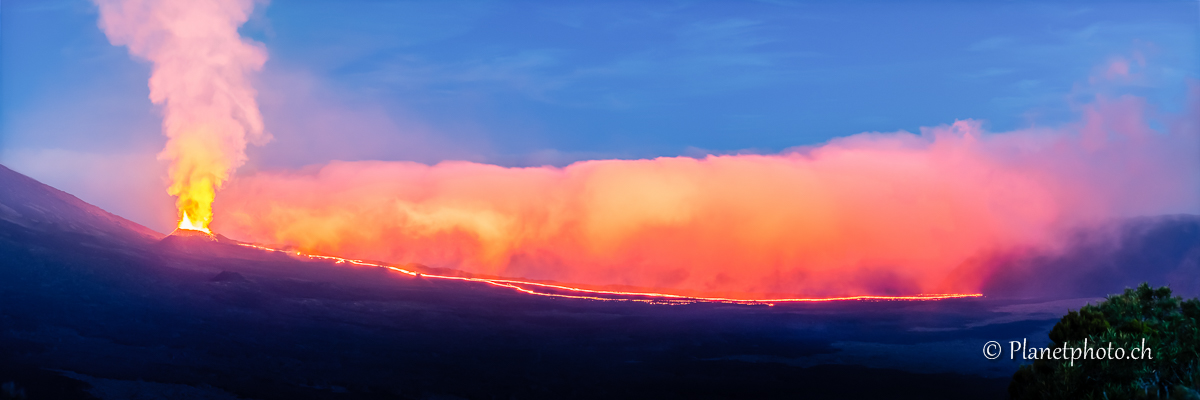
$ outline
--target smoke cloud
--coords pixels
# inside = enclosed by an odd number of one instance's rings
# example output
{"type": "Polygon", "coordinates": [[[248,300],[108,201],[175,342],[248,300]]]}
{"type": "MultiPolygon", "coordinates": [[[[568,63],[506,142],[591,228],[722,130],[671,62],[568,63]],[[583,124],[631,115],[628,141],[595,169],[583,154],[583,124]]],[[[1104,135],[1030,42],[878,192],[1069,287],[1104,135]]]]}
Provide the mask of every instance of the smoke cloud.
{"type": "Polygon", "coordinates": [[[600,285],[629,285],[683,294],[699,293],[744,297],[898,294],[977,291],[985,284],[977,279],[948,279],[951,272],[969,259],[1001,249],[1030,247],[1054,249],[1071,230],[1129,216],[1200,212],[1200,151],[1194,107],[1182,116],[1162,115],[1137,96],[1101,96],[1081,108],[1081,121],[1055,129],[1035,128],[999,133],[986,132],[977,121],[965,120],[912,133],[863,133],[777,154],[582,161],[563,167],[510,168],[469,162],[445,162],[432,166],[408,162],[334,162],[300,171],[262,172],[234,180],[218,200],[216,229],[231,237],[292,246],[310,252],[458,268],[469,272],[600,285]]]}
{"type": "Polygon", "coordinates": [[[169,160],[171,183],[167,192],[176,197],[181,227],[205,230],[212,219],[211,205],[216,192],[235,169],[244,163],[246,142],[262,143],[268,140],[255,99],[256,93],[249,80],[250,74],[261,69],[267,58],[264,46],[241,37],[237,30],[249,17],[254,5],[254,0],[94,0],[100,11],[100,26],[113,45],[127,46],[131,55],[150,61],[154,67],[149,82],[151,101],[164,107],[163,131],[169,140],[158,158],[169,160]]]}

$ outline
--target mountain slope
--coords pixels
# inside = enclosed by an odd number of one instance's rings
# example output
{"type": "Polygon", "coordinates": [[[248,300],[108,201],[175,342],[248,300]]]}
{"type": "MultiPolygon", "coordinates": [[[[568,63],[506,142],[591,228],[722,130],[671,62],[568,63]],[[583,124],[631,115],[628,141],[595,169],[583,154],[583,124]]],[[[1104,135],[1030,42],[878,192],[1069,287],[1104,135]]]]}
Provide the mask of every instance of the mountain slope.
{"type": "Polygon", "coordinates": [[[164,235],[138,224],[107,212],[64,192],[41,183],[33,179],[0,165],[0,219],[27,228],[40,231],[72,232],[102,237],[108,237],[143,242],[161,239],[164,235]]]}
{"type": "MultiPolygon", "coordinates": [[[[1088,299],[1046,302],[991,298],[930,302],[850,302],[756,306],[709,304],[669,306],[544,298],[478,283],[412,277],[377,268],[318,261],[193,237],[160,238],[158,234],[0,166],[0,383],[16,382],[34,398],[88,398],[86,391],[109,398],[176,398],[184,395],[263,399],[556,398],[842,398],[1004,398],[1008,380],[1018,363],[986,360],[978,352],[986,340],[1041,339],[1066,308],[1081,305],[1088,299]]],[[[1116,235],[1083,236],[1062,255],[1029,255],[973,264],[972,276],[993,275],[991,291],[1016,296],[1062,298],[1060,291],[1112,293],[1139,281],[1193,276],[1200,217],[1176,216],[1122,221],[1116,235]],[[1072,272],[1084,272],[1104,279],[1081,279],[1072,272]]]]}
{"type": "Polygon", "coordinates": [[[2,201],[6,215],[0,222],[0,384],[11,381],[33,398],[88,398],[89,394],[114,398],[174,398],[186,393],[255,399],[564,398],[880,398],[1001,398],[1012,366],[977,365],[964,375],[962,364],[929,371],[920,364],[900,370],[892,366],[805,364],[810,356],[835,352],[833,341],[912,343],[935,341],[958,343],[967,336],[997,336],[996,329],[1039,330],[1037,321],[930,334],[910,330],[916,317],[924,324],[965,325],[972,318],[996,317],[987,301],[924,303],[848,303],[770,307],[703,304],[672,306],[555,299],[531,296],[481,283],[436,280],[255,250],[227,243],[177,237],[159,242],[146,230],[4,168],[2,201]]]}

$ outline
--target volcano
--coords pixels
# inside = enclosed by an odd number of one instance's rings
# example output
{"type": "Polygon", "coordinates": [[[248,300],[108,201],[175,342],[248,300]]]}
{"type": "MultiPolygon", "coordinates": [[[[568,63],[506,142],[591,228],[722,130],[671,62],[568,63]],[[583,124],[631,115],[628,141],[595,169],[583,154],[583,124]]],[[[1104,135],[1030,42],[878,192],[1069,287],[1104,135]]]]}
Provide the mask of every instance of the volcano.
{"type": "Polygon", "coordinates": [[[481,282],[430,279],[377,268],[254,248],[218,235],[178,230],[167,236],[102,210],[0,165],[0,383],[31,398],[392,399],[427,398],[1002,398],[1016,362],[982,359],[978,348],[987,340],[1044,339],[1050,327],[1068,309],[1146,279],[1181,285],[1195,276],[1200,252],[1200,218],[1185,215],[1122,222],[1118,243],[1082,238],[1074,250],[1052,256],[1017,253],[963,265],[962,275],[990,275],[988,297],[927,302],[843,302],[776,306],[699,303],[672,306],[534,296],[481,282]],[[1059,293],[1015,283],[1038,275],[1070,283],[1059,293]],[[1070,274],[1082,270],[1097,276],[1072,280],[1070,274]]]}
{"type": "Polygon", "coordinates": [[[189,229],[177,228],[167,237],[186,238],[199,238],[203,240],[213,241],[217,241],[216,235],[201,231],[189,229]]]}

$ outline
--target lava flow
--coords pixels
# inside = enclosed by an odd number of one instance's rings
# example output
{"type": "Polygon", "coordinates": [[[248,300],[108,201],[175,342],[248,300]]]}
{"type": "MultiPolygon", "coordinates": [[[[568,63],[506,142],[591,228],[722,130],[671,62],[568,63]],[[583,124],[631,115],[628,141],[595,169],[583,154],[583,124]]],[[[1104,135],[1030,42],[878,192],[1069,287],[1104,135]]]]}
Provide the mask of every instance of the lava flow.
{"type": "MultiPolygon", "coordinates": [[[[1006,251],[1054,251],[1070,244],[1076,231],[1091,231],[1109,221],[1141,216],[1200,212],[1199,112],[1163,113],[1140,97],[1097,95],[1094,102],[1081,105],[1081,120],[1061,127],[989,132],[980,121],[962,120],[912,133],[864,133],[835,139],[821,145],[771,154],[746,154],[579,161],[565,166],[515,167],[450,160],[433,165],[399,161],[340,161],[301,170],[260,171],[231,180],[214,206],[215,230],[248,243],[275,243],[305,252],[393,262],[417,262],[483,276],[514,276],[603,287],[618,285],[688,295],[765,299],[791,292],[829,298],[864,293],[978,293],[995,276],[967,273],[969,265],[1006,251]]],[[[1200,105],[1199,83],[1190,87],[1194,104],[1200,105]]]]}
{"type": "Polygon", "coordinates": [[[395,266],[339,257],[308,254],[297,251],[287,251],[246,243],[238,243],[238,245],[265,251],[284,253],[316,260],[326,260],[341,264],[349,264],[382,268],[416,277],[486,283],[495,286],[509,288],[526,294],[550,297],[605,301],[641,302],[650,304],[675,305],[702,303],[714,303],[773,306],[777,303],[826,302],[833,301],[923,301],[983,297],[980,293],[921,294],[905,296],[889,296],[867,295],[813,298],[740,299],[720,297],[686,296],[663,293],[584,289],[568,286],[508,279],[478,278],[452,276],[420,273],[395,266]],[[564,294],[538,290],[536,289],[565,291],[579,294],[564,294]],[[603,296],[623,296],[621,297],[601,297],[603,296]]]}

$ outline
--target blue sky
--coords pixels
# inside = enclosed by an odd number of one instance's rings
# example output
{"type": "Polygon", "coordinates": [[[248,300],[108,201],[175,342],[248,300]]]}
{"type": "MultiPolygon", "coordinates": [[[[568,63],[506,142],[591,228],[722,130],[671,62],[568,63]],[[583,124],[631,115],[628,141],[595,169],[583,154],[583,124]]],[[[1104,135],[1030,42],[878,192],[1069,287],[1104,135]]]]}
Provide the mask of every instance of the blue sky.
{"type": "MultiPolygon", "coordinates": [[[[409,160],[431,163],[446,159],[465,159],[511,166],[554,164],[597,158],[633,158],[739,152],[773,152],[861,132],[909,130],[970,118],[981,119],[991,131],[1064,123],[1075,118],[1071,96],[1080,96],[1079,83],[1112,58],[1137,53],[1147,58],[1146,80],[1129,89],[1168,111],[1182,106],[1185,79],[1200,76],[1200,5],[1194,1],[1132,2],[680,2],[609,2],[501,1],[492,2],[277,1],[259,9],[242,33],[265,44],[271,56],[257,83],[267,127],[276,140],[249,151],[251,160],[241,172],[318,164],[333,160],[409,160]]],[[[0,85],[0,162],[138,221],[154,225],[143,209],[121,204],[123,195],[161,190],[165,167],[153,158],[164,142],[159,130],[160,114],[147,98],[148,64],[130,59],[125,49],[111,46],[96,25],[96,8],[86,1],[7,1],[0,6],[0,85]]]]}

